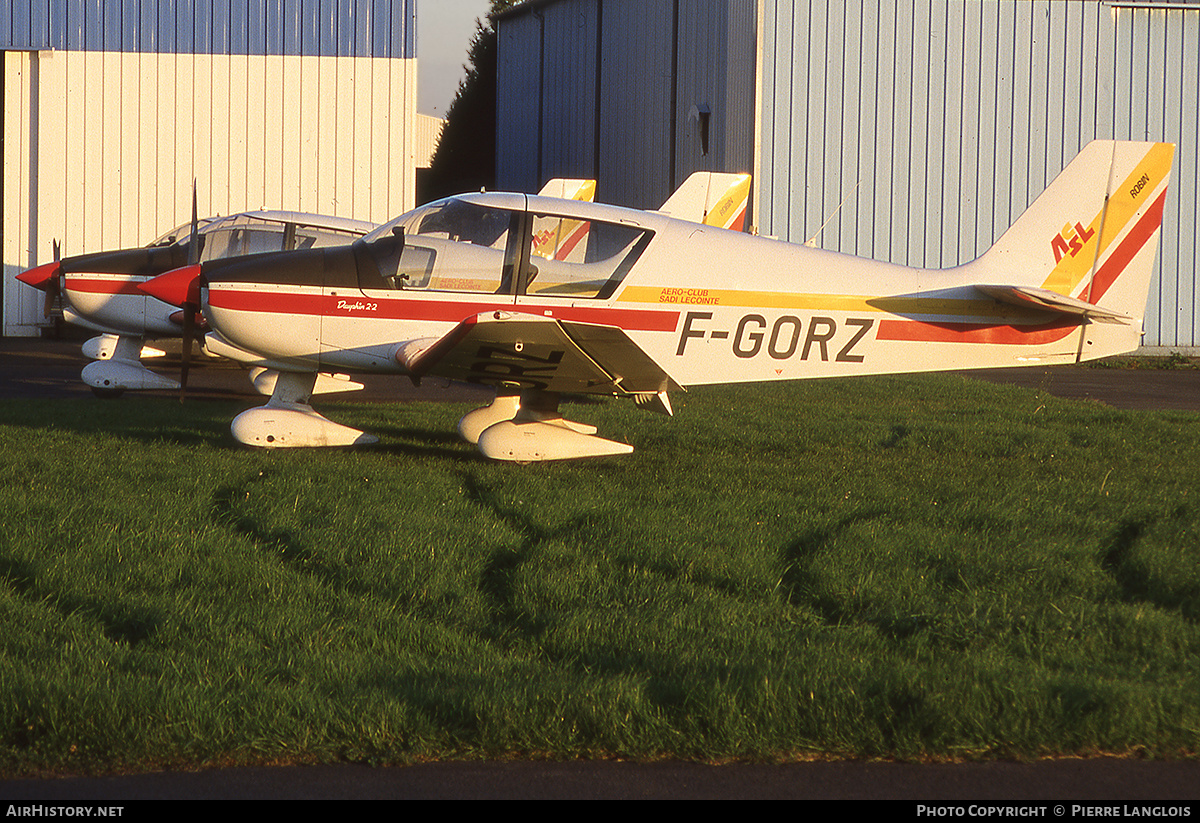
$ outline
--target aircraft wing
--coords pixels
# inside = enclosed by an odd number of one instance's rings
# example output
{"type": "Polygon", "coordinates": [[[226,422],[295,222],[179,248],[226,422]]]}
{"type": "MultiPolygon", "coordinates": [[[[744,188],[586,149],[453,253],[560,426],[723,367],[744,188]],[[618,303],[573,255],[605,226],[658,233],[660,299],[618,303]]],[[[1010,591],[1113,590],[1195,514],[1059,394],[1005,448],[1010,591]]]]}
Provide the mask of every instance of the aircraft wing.
{"type": "Polygon", "coordinates": [[[538,315],[498,311],[471,316],[442,337],[411,340],[399,345],[395,357],[416,379],[428,375],[487,385],[507,384],[544,391],[650,397],[681,387],[619,327],[564,320],[538,315]]]}
{"type": "Polygon", "coordinates": [[[1047,289],[1023,286],[978,285],[974,287],[993,299],[1019,307],[1082,317],[1100,322],[1128,324],[1134,322],[1134,318],[1127,314],[1109,310],[1085,301],[1069,297],[1047,289]]]}

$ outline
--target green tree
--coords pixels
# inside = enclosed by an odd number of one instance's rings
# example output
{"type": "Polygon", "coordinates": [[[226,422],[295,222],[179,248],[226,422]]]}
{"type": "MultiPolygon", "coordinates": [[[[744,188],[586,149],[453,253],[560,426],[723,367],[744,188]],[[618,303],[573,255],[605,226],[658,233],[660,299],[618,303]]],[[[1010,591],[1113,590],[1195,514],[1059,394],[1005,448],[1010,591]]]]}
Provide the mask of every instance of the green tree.
{"type": "MultiPolygon", "coordinates": [[[[467,72],[447,113],[446,123],[434,155],[421,199],[426,201],[466,191],[494,187],[495,173],[497,54],[497,35],[490,18],[486,20],[477,20],[477,29],[471,43],[465,68],[467,72]]],[[[494,15],[518,4],[518,0],[492,0],[489,14],[494,15]]]]}

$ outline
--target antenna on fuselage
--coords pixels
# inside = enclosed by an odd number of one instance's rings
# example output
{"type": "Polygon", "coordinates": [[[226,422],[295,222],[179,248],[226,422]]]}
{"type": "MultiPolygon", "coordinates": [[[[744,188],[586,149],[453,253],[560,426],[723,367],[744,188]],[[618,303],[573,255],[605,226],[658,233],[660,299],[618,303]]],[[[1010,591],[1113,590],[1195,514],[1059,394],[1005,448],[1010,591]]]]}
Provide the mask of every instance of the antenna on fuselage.
{"type": "Polygon", "coordinates": [[[854,193],[861,184],[861,178],[850,190],[835,209],[812,237],[805,241],[803,245],[812,248],[817,248],[817,239],[824,230],[854,193]]]}

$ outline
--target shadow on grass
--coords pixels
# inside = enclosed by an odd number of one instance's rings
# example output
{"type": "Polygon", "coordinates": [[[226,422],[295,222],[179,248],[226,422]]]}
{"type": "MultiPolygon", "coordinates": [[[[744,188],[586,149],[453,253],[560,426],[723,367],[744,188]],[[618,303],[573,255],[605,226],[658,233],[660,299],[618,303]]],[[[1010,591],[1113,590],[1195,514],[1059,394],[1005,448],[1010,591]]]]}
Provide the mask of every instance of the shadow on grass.
{"type": "Polygon", "coordinates": [[[22,428],[40,432],[61,432],[84,435],[103,435],[150,444],[167,443],[187,446],[232,447],[236,445],[229,433],[229,423],[246,405],[227,401],[195,400],[184,403],[157,398],[136,397],[117,401],[92,398],[0,400],[0,426],[22,428]]]}
{"type": "Polygon", "coordinates": [[[886,448],[893,448],[899,445],[909,433],[909,428],[903,424],[896,424],[891,427],[889,436],[880,443],[881,447],[886,448]]]}
{"type": "Polygon", "coordinates": [[[49,595],[39,590],[36,582],[37,570],[30,564],[0,557],[0,584],[22,599],[48,606],[64,618],[78,615],[97,622],[105,636],[113,642],[133,646],[153,636],[162,622],[162,617],[158,610],[138,605],[60,594],[49,595]]]}
{"type": "MultiPolygon", "coordinates": [[[[262,404],[208,399],[190,399],[183,403],[163,398],[132,397],[115,401],[90,398],[0,400],[0,427],[11,427],[46,433],[59,432],[80,435],[100,435],[152,445],[166,443],[183,446],[201,446],[229,451],[250,449],[234,440],[229,426],[238,413],[262,404]]],[[[406,457],[478,458],[478,453],[467,448],[452,428],[379,425],[379,411],[364,415],[359,407],[335,407],[320,412],[333,420],[363,429],[380,437],[381,444],[358,448],[406,457]]],[[[403,415],[403,407],[396,406],[395,415],[403,415]]]]}
{"type": "Polygon", "coordinates": [[[267,471],[259,471],[241,483],[222,485],[214,493],[211,508],[212,519],[216,524],[248,539],[260,550],[297,573],[315,577],[338,590],[360,595],[370,591],[370,587],[363,584],[343,565],[330,562],[306,543],[302,534],[292,529],[272,529],[244,509],[241,504],[250,499],[250,488],[268,476],[267,471]]]}
{"type": "Polygon", "coordinates": [[[827,624],[833,626],[867,622],[873,625],[883,634],[894,639],[906,637],[926,627],[928,622],[913,616],[872,616],[851,612],[840,599],[829,593],[822,576],[812,570],[818,558],[827,546],[852,527],[860,523],[880,518],[889,514],[888,509],[876,508],[848,514],[831,524],[812,529],[802,535],[784,550],[786,569],[782,579],[787,591],[787,599],[791,605],[808,607],[817,612],[827,624]]]}
{"type": "MultiPolygon", "coordinates": [[[[1167,581],[1154,574],[1138,556],[1136,550],[1139,542],[1152,524],[1139,520],[1126,520],[1121,523],[1101,558],[1101,567],[1113,578],[1126,602],[1143,603],[1174,612],[1190,622],[1196,622],[1200,617],[1200,607],[1196,606],[1199,593],[1194,585],[1173,586],[1167,581]]],[[[1186,509],[1182,508],[1176,512],[1176,517],[1186,517],[1186,509]]]]}
{"type": "Polygon", "coordinates": [[[788,565],[788,570],[783,579],[794,591],[802,590],[805,579],[792,576],[800,573],[824,547],[854,525],[882,517],[890,513],[886,508],[874,508],[848,514],[831,524],[810,529],[795,540],[786,548],[784,558],[788,565]]]}
{"type": "Polygon", "coordinates": [[[405,428],[378,426],[370,426],[369,431],[380,438],[380,443],[360,448],[374,452],[397,457],[416,458],[425,457],[472,463],[484,460],[482,455],[458,436],[456,432],[435,429],[405,428]]]}

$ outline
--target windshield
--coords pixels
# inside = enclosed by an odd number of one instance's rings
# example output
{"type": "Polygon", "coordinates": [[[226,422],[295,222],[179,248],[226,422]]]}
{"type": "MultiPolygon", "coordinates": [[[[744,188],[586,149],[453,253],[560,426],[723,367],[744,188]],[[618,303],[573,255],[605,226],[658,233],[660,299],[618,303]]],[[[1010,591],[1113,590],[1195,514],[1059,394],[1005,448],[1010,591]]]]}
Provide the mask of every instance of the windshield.
{"type": "Polygon", "coordinates": [[[359,232],[293,222],[270,220],[243,214],[220,220],[203,232],[202,261],[267,252],[287,251],[348,245],[360,236],[359,232]]]}
{"type": "Polygon", "coordinates": [[[405,289],[553,295],[600,299],[610,297],[651,240],[652,232],[637,226],[548,214],[531,214],[450,198],[414,210],[364,236],[359,268],[360,286],[364,289],[405,289]],[[509,250],[514,259],[506,258],[506,245],[510,232],[528,239],[521,249],[509,250]],[[513,284],[513,274],[520,258],[521,282],[513,284]]]}
{"type": "MultiPolygon", "coordinates": [[[[198,232],[201,238],[201,261],[259,253],[347,245],[363,235],[361,231],[308,224],[302,221],[291,221],[265,218],[250,214],[236,214],[225,217],[205,218],[198,221],[198,232]]],[[[178,226],[155,239],[146,248],[166,247],[176,244],[185,247],[190,243],[191,221],[178,226]]]]}
{"type": "MultiPolygon", "coordinates": [[[[165,233],[147,245],[147,248],[153,248],[170,246],[178,242],[185,246],[190,236],[191,228],[191,220],[176,227],[165,233]]],[[[203,232],[205,226],[212,222],[212,218],[198,219],[198,228],[200,232],[203,232]]]]}
{"type": "Polygon", "coordinates": [[[363,239],[368,242],[394,234],[397,228],[402,228],[407,237],[421,236],[463,242],[500,249],[504,249],[511,211],[483,206],[452,197],[434,202],[409,212],[369,233],[363,239]]]}
{"type": "Polygon", "coordinates": [[[448,198],[414,210],[366,235],[362,240],[374,265],[365,276],[360,266],[360,283],[362,288],[415,289],[496,293],[503,290],[504,254],[508,233],[515,213],[510,210],[487,207],[453,198],[448,198]]]}

